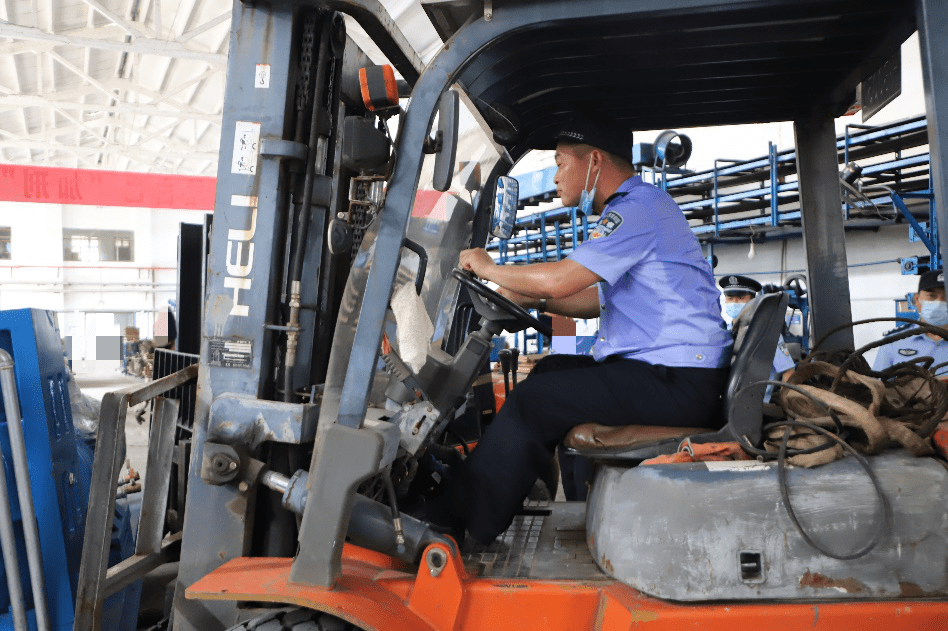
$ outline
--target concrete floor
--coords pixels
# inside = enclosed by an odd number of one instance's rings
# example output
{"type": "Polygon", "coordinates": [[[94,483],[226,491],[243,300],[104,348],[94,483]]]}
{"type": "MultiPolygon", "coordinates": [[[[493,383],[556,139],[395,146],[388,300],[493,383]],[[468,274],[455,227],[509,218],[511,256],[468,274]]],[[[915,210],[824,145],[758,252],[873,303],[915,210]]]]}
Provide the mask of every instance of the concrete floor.
{"type": "MultiPolygon", "coordinates": [[[[146,384],[147,380],[122,374],[118,369],[110,366],[97,366],[90,369],[84,365],[75,375],[76,382],[83,393],[100,402],[106,393],[133,386],[140,386],[146,384]]],[[[145,404],[129,409],[126,418],[126,456],[129,463],[141,476],[143,483],[147,461],[148,439],[149,426],[148,422],[149,414],[145,414],[145,422],[141,424],[136,420],[136,414],[145,404]]],[[[122,475],[128,473],[123,466],[122,475]]]]}

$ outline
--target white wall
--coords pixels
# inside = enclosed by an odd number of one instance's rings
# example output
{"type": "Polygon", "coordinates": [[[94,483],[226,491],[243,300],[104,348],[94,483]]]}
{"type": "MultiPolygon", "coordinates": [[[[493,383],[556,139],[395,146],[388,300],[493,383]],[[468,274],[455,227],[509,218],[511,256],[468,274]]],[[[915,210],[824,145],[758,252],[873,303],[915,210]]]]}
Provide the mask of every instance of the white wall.
{"type": "Polygon", "coordinates": [[[0,203],[0,226],[11,227],[11,260],[0,261],[0,309],[35,307],[45,309],[61,310],[63,306],[63,295],[50,292],[37,293],[35,287],[25,283],[61,281],[63,272],[59,267],[62,262],[62,214],[60,206],[49,204],[28,204],[0,203]],[[48,253],[58,249],[60,255],[58,261],[50,258],[48,253]]]}
{"type": "Polygon", "coordinates": [[[155,310],[167,308],[168,300],[175,298],[179,223],[203,224],[205,212],[198,211],[0,202],[0,226],[11,226],[11,261],[0,261],[0,310],[33,307],[58,311],[61,334],[72,337],[74,369],[115,368],[120,362],[96,357],[96,338],[102,336],[120,336],[128,324],[139,327],[143,337],[152,337],[155,310]],[[63,228],[128,231],[134,234],[134,260],[91,263],[63,261],[63,228]]]}

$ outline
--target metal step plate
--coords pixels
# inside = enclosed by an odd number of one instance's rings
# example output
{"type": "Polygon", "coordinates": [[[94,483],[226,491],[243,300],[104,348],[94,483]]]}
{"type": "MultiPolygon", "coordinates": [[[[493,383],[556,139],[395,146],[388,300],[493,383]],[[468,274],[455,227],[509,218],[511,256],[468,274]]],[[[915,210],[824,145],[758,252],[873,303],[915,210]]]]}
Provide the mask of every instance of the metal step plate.
{"type": "Polygon", "coordinates": [[[523,508],[530,514],[518,515],[505,533],[488,546],[479,545],[469,539],[463,547],[462,556],[466,569],[470,574],[483,578],[509,578],[555,580],[610,580],[594,563],[586,542],[585,526],[586,506],[584,502],[568,502],[546,503],[531,502],[523,508]]]}

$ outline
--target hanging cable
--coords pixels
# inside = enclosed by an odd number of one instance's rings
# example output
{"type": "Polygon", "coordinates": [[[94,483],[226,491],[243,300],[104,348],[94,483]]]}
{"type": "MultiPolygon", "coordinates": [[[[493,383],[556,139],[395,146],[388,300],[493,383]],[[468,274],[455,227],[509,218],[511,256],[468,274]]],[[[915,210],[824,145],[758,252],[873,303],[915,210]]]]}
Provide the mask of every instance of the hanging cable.
{"type": "Polygon", "coordinates": [[[734,395],[739,398],[744,393],[761,386],[771,385],[790,389],[802,394],[827,411],[834,422],[836,434],[820,426],[794,419],[786,419],[767,424],[763,429],[765,434],[781,427],[785,428],[777,454],[751,445],[746,436],[739,437],[739,442],[744,450],[761,458],[771,458],[777,460],[778,482],[783,503],[789,517],[802,538],[812,547],[822,554],[840,560],[852,560],[867,555],[880,541],[890,520],[890,512],[887,500],[878,478],[872,470],[866,458],[854,450],[843,438],[843,426],[835,411],[817,397],[796,385],[774,380],[765,380],[750,384],[734,395]],[[839,553],[828,549],[814,540],[799,521],[791,502],[786,472],[786,459],[793,456],[816,453],[838,445],[850,453],[867,473],[878,497],[882,520],[873,520],[876,525],[869,543],[852,553],[839,553]],[[789,449],[788,444],[792,427],[803,427],[824,435],[831,439],[826,442],[806,449],[789,449]]]}
{"type": "Polygon", "coordinates": [[[854,560],[864,556],[874,549],[881,539],[889,520],[890,514],[887,500],[878,478],[872,470],[866,458],[858,453],[845,441],[822,427],[800,421],[790,419],[767,425],[764,430],[772,429],[784,426],[785,430],[780,446],[777,459],[779,485],[783,502],[788,515],[800,534],[807,543],[822,554],[840,560],[854,560]],[[879,500],[879,509],[882,519],[874,520],[875,528],[869,543],[857,551],[847,554],[841,554],[828,549],[814,540],[800,523],[791,503],[786,473],[787,444],[791,433],[790,428],[794,426],[804,427],[823,434],[850,453],[864,469],[871,481],[879,500]]]}

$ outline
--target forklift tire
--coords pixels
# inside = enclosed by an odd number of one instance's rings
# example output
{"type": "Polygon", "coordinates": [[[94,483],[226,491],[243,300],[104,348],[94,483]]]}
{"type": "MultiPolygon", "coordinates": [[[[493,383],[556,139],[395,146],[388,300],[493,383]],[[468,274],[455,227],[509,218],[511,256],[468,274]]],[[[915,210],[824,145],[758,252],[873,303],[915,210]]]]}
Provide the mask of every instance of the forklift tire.
{"type": "Polygon", "coordinates": [[[244,622],[231,628],[227,631],[360,631],[357,627],[338,618],[325,613],[305,608],[293,608],[269,613],[244,622]]]}

